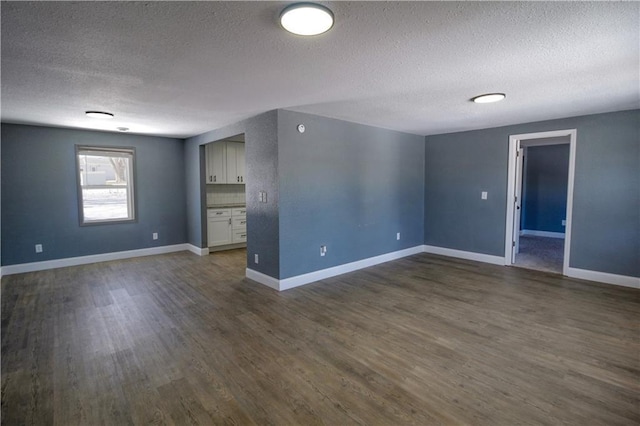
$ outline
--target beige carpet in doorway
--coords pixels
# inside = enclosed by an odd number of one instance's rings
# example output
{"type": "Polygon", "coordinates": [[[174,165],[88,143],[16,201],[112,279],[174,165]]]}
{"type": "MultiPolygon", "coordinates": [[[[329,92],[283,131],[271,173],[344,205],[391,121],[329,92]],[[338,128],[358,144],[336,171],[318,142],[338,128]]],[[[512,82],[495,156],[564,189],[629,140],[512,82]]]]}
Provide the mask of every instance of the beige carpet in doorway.
{"type": "Polygon", "coordinates": [[[520,236],[520,251],[516,256],[515,266],[531,269],[557,273],[561,274],[562,272],[564,249],[564,239],[534,236],[520,236]]]}

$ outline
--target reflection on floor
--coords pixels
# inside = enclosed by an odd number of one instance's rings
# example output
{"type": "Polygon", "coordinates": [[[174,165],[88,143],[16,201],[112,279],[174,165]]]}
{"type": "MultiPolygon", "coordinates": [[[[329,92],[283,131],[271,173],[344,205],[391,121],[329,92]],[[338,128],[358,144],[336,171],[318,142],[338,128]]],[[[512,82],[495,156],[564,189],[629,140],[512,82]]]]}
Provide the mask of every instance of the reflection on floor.
{"type": "Polygon", "coordinates": [[[516,257],[515,266],[531,269],[557,273],[562,273],[564,249],[564,239],[534,236],[520,236],[520,250],[516,257]]]}

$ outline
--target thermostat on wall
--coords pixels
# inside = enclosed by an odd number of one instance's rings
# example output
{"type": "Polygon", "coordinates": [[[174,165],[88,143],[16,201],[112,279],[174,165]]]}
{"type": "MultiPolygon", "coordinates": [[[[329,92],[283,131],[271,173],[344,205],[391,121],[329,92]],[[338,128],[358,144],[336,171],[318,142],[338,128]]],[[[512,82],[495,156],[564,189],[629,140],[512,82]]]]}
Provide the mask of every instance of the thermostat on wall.
{"type": "Polygon", "coordinates": [[[297,127],[297,129],[300,133],[304,133],[305,131],[305,126],[303,124],[299,124],[297,127]]]}

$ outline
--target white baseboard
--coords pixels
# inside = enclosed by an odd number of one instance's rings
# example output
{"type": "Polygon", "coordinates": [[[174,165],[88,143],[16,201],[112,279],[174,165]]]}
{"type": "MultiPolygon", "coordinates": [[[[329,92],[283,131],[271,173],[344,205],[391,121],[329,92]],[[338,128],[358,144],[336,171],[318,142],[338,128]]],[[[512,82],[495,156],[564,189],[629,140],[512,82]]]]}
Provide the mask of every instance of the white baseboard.
{"type": "Polygon", "coordinates": [[[446,248],[427,245],[423,245],[423,252],[428,253],[464,259],[499,265],[504,265],[505,261],[504,257],[497,256],[478,253],[446,248]]]}
{"type": "Polygon", "coordinates": [[[564,239],[565,237],[565,233],[553,232],[546,231],[530,230],[521,230],[519,235],[526,235],[533,236],[546,237],[564,239]]]}
{"type": "Polygon", "coordinates": [[[569,267],[567,270],[567,276],[569,277],[615,285],[635,288],[640,290],[640,278],[606,273],[569,267]]]}
{"type": "Polygon", "coordinates": [[[187,248],[187,250],[197,255],[202,256],[208,255],[210,252],[208,247],[202,248],[200,248],[191,244],[186,244],[187,248]]]}
{"type": "Polygon", "coordinates": [[[268,286],[279,291],[287,290],[293,288],[321,280],[361,269],[422,252],[422,245],[373,257],[304,274],[280,280],[260,273],[247,268],[246,273],[247,278],[268,286]]]}
{"type": "Polygon", "coordinates": [[[280,281],[277,279],[259,272],[253,270],[249,268],[246,268],[246,277],[252,280],[267,286],[276,290],[280,291],[280,281]]]}
{"type": "Polygon", "coordinates": [[[188,250],[193,251],[189,248],[190,244],[179,244],[173,245],[108,253],[84,256],[50,260],[45,261],[2,266],[2,275],[8,275],[45,270],[107,261],[118,260],[137,257],[170,253],[188,250]]]}

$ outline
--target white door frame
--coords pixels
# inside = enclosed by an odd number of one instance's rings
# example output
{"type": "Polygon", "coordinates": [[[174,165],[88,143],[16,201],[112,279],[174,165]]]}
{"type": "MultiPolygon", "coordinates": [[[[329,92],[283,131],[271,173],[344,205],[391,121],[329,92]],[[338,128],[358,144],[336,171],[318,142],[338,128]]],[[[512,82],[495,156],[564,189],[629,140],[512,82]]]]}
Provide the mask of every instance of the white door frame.
{"type": "Polygon", "coordinates": [[[572,218],[575,163],[577,133],[576,129],[563,130],[513,135],[509,135],[509,144],[507,194],[506,219],[505,246],[505,265],[513,265],[512,261],[514,249],[513,245],[514,225],[514,217],[516,201],[517,160],[516,153],[520,146],[520,141],[527,140],[569,136],[570,153],[569,158],[568,183],[565,237],[564,248],[563,271],[563,275],[567,275],[569,265],[571,241],[572,218]]]}

